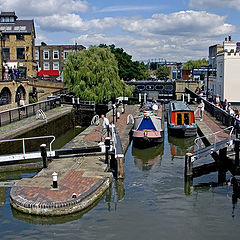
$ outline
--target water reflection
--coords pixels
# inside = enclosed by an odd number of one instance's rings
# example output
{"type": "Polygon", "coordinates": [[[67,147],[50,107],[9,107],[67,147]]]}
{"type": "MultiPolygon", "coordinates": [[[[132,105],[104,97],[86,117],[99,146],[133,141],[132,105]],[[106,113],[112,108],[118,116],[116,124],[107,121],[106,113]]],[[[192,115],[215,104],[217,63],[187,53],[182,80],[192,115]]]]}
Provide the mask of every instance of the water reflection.
{"type": "Polygon", "coordinates": [[[194,143],[195,137],[187,138],[178,138],[170,136],[168,136],[168,139],[170,146],[171,151],[172,159],[176,156],[185,156],[188,152],[192,153],[194,150],[194,143]]]}
{"type": "Polygon", "coordinates": [[[143,171],[152,169],[157,163],[161,163],[162,156],[164,151],[164,143],[163,143],[156,145],[157,146],[141,149],[137,148],[133,146],[132,149],[132,154],[134,158],[135,165],[141,170],[143,171]]]}

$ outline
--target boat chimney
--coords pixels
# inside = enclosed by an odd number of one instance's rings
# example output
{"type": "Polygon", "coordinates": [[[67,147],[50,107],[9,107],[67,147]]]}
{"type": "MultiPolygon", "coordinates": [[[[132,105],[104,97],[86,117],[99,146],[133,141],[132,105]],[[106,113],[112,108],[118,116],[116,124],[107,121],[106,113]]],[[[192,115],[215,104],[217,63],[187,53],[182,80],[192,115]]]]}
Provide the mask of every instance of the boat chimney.
{"type": "Polygon", "coordinates": [[[229,36],[229,42],[231,42],[231,36],[229,36]]]}

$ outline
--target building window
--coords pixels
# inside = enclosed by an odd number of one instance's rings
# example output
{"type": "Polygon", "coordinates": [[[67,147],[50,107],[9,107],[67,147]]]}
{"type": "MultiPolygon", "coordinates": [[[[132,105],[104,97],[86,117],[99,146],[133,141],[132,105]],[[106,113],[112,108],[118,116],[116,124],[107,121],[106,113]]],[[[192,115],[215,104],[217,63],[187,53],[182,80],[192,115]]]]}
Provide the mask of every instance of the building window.
{"type": "Polygon", "coordinates": [[[43,55],[43,59],[48,60],[49,58],[49,50],[44,50],[43,55]]]}
{"type": "Polygon", "coordinates": [[[59,70],[59,62],[54,62],[53,65],[53,70],[59,70]]]}
{"type": "Polygon", "coordinates": [[[39,50],[35,50],[35,60],[39,60],[39,50]]]}
{"type": "Polygon", "coordinates": [[[69,54],[69,51],[68,50],[64,50],[64,54],[63,55],[64,59],[66,59],[68,54],[69,54]]]}
{"type": "Polygon", "coordinates": [[[24,35],[22,34],[16,34],[16,40],[24,40],[24,35]]]}
{"type": "Polygon", "coordinates": [[[44,69],[45,70],[50,70],[50,67],[49,62],[44,62],[44,67],[43,65],[44,69]]]}
{"type": "Polygon", "coordinates": [[[8,48],[4,48],[2,49],[3,53],[3,60],[9,60],[10,58],[10,49],[8,48]]]}
{"type": "Polygon", "coordinates": [[[57,50],[53,50],[53,59],[59,59],[59,51],[57,50]]]}
{"type": "Polygon", "coordinates": [[[25,48],[17,48],[17,59],[25,59],[25,48]]]}

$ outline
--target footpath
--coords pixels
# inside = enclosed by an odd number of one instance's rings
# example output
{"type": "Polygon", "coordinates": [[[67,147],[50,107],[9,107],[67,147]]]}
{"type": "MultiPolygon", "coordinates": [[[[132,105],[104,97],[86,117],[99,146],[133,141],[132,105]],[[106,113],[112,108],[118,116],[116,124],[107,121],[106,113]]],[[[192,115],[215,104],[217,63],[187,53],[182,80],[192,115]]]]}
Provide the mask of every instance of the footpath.
{"type": "MultiPolygon", "coordinates": [[[[85,209],[92,206],[94,202],[102,196],[109,187],[112,181],[112,173],[106,171],[108,170],[106,163],[104,163],[105,157],[104,155],[77,155],[69,158],[63,157],[65,158],[54,159],[47,168],[42,169],[35,177],[31,178],[23,179],[13,186],[10,193],[11,203],[13,207],[25,213],[48,216],[68,214],[85,209]],[[53,188],[52,183],[53,185],[52,175],[55,171],[58,175],[58,188],[53,188]]],[[[63,147],[65,148],[71,148],[97,145],[100,140],[101,128],[101,121],[99,126],[91,126],[77,136],[70,142],[63,147]]],[[[135,106],[127,106],[125,113],[120,116],[115,125],[120,137],[124,151],[126,151],[129,143],[129,132],[132,126],[126,124],[128,114],[132,114],[134,116],[138,110],[138,106],[134,105],[135,106]]],[[[112,119],[112,110],[107,115],[111,123],[112,119]]]]}
{"type": "Polygon", "coordinates": [[[32,116],[12,123],[4,126],[0,127],[0,139],[2,140],[11,139],[16,137],[25,133],[30,129],[32,130],[45,124],[47,119],[48,123],[49,122],[68,114],[72,111],[73,107],[68,105],[62,105],[62,106],[49,110],[45,112],[46,115],[46,120],[43,120],[40,119],[36,120],[36,116],[32,116]]]}

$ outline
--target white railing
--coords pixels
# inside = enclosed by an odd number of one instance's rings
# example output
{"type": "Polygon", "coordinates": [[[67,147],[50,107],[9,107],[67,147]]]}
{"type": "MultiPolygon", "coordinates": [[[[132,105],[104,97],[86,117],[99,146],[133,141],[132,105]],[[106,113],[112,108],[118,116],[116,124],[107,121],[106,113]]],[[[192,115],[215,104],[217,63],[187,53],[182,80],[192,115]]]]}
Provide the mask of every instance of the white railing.
{"type": "Polygon", "coordinates": [[[217,134],[221,133],[222,132],[227,132],[225,131],[230,130],[229,135],[229,137],[231,137],[233,132],[234,128],[235,127],[232,126],[228,127],[222,130],[218,131],[214,133],[209,134],[201,137],[196,138],[194,142],[197,145],[198,151],[201,147],[201,141],[199,145],[199,141],[203,139],[204,138],[211,137],[209,136],[214,136],[214,149],[215,149],[217,141],[217,134]]]}
{"type": "Polygon", "coordinates": [[[43,121],[44,119],[47,123],[47,119],[46,115],[42,109],[39,109],[36,114],[36,118],[37,120],[42,118],[43,121]]]}
{"type": "Polygon", "coordinates": [[[32,159],[41,158],[41,152],[28,152],[27,154],[25,147],[25,142],[29,140],[43,139],[47,139],[52,138],[52,140],[49,144],[49,151],[47,151],[47,156],[50,157],[54,157],[56,152],[52,151],[52,145],[55,140],[55,136],[41,136],[39,137],[33,137],[16,139],[4,140],[0,140],[0,144],[2,143],[13,142],[22,141],[22,153],[15,153],[7,155],[0,156],[0,162],[15,161],[21,160],[32,159]]]}

